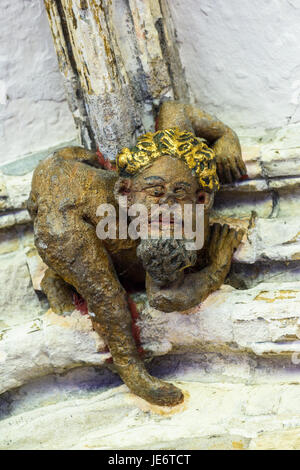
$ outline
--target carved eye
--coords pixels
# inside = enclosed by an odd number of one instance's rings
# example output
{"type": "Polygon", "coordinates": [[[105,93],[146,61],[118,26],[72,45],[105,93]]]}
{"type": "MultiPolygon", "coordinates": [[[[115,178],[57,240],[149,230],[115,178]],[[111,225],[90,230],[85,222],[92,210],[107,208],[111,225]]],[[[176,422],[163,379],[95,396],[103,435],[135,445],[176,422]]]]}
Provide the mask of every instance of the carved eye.
{"type": "Polygon", "coordinates": [[[176,198],[181,198],[186,196],[186,189],[183,187],[179,186],[174,189],[174,193],[176,196],[176,198]]]}
{"type": "Polygon", "coordinates": [[[164,186],[156,185],[158,186],[149,187],[145,189],[147,193],[148,194],[155,197],[160,197],[164,195],[165,191],[163,187],[164,186]]]}
{"type": "Polygon", "coordinates": [[[182,187],[178,187],[174,189],[174,193],[178,193],[185,192],[185,189],[182,187]]]}

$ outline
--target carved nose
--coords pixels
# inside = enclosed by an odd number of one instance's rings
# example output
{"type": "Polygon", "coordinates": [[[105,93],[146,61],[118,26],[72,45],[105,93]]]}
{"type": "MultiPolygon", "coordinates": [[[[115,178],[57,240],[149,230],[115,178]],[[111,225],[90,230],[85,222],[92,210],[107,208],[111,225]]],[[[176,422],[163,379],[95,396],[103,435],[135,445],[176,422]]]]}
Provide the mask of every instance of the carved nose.
{"type": "Polygon", "coordinates": [[[172,206],[173,205],[175,201],[175,197],[174,194],[170,193],[172,194],[166,194],[162,199],[161,197],[160,203],[162,204],[166,204],[166,203],[170,206],[172,206]]]}
{"type": "Polygon", "coordinates": [[[176,199],[172,196],[169,197],[167,202],[169,206],[172,206],[174,204],[175,200],[176,199]]]}

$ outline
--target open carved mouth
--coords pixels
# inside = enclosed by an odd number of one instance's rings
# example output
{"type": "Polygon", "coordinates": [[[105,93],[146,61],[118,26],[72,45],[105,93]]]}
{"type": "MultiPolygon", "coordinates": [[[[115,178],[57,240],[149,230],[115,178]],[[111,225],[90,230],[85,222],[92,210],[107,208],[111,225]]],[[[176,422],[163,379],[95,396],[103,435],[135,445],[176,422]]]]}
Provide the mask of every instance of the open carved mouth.
{"type": "Polygon", "coordinates": [[[175,220],[177,219],[173,217],[175,216],[166,216],[164,219],[162,214],[159,214],[159,218],[153,217],[153,219],[149,218],[148,220],[148,224],[151,225],[157,225],[166,226],[170,225],[172,226],[176,225],[183,226],[183,221],[181,220],[175,220]]]}

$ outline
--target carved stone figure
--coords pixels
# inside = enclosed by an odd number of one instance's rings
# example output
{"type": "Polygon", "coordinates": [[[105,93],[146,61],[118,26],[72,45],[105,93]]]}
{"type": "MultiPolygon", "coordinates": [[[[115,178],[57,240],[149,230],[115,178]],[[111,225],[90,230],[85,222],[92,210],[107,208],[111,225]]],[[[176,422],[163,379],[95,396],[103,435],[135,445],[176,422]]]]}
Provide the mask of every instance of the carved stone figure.
{"type": "Polygon", "coordinates": [[[64,148],[40,163],[34,173],[28,206],[34,222],[35,243],[41,257],[49,267],[42,282],[42,287],[48,298],[51,307],[56,313],[74,310],[73,297],[74,289],[85,299],[95,328],[105,339],[112,355],[114,365],[120,376],[132,392],[152,403],[171,406],[178,404],[183,400],[183,393],[174,386],[149,375],[138,353],[131,329],[131,318],[124,285],[146,285],[148,299],[152,306],[165,312],[184,311],[198,304],[222,285],[229,271],[233,253],[240,243],[243,233],[232,229],[227,225],[209,225],[209,212],[212,206],[214,194],[219,187],[219,180],[223,183],[240,179],[246,172],[241,156],[240,144],[235,133],[221,122],[193,106],[174,102],[166,102],[161,107],[157,122],[157,132],[140,137],[134,149],[123,149],[116,158],[117,172],[102,169],[96,153],[77,147],[64,148]],[[187,250],[183,240],[163,239],[134,240],[130,239],[111,239],[101,240],[97,237],[96,228],[99,221],[96,211],[100,204],[108,203],[117,208],[119,195],[127,196],[129,205],[141,202],[150,211],[151,204],[195,204],[204,203],[205,239],[203,249],[193,252],[187,250]]]}

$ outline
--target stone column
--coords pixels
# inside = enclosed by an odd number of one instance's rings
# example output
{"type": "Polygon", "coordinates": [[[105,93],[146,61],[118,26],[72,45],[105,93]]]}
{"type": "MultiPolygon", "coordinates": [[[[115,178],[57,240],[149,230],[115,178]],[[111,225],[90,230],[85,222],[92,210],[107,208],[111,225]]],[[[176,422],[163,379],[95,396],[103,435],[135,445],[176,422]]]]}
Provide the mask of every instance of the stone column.
{"type": "Polygon", "coordinates": [[[133,145],[137,134],[153,130],[156,109],[162,100],[167,98],[188,99],[188,91],[177,49],[174,29],[166,0],[44,0],[52,32],[60,69],[63,75],[69,104],[81,136],[82,145],[93,150],[98,146],[105,157],[113,158],[122,147],[133,145]]]}

